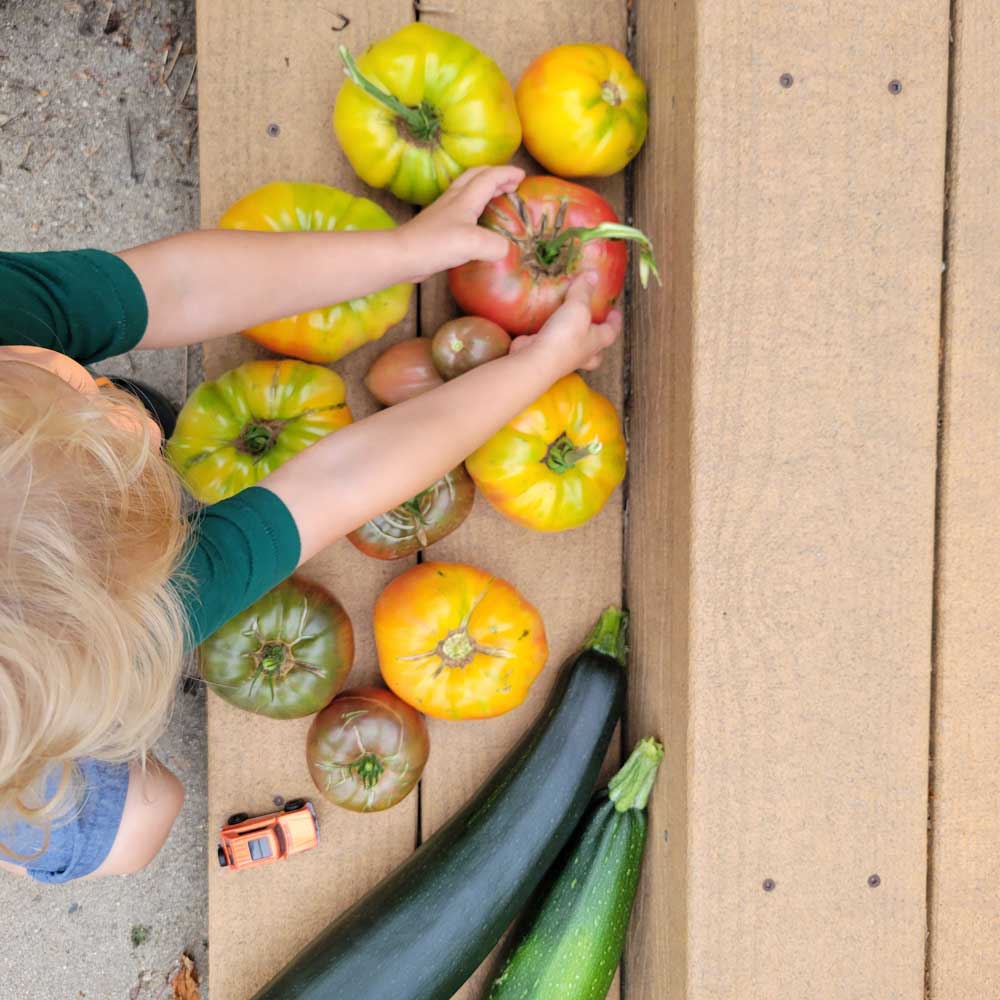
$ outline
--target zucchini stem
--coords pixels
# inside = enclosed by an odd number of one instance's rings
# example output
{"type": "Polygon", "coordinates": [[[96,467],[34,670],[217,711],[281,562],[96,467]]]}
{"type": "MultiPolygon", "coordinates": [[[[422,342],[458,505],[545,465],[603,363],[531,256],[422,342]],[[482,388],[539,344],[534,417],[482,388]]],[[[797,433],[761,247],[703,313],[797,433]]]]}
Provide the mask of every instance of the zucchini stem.
{"type": "Polygon", "coordinates": [[[618,812],[624,812],[630,809],[645,810],[664,752],[663,745],[653,738],[645,738],[638,743],[621,769],[613,776],[608,786],[608,795],[618,812]]]}
{"type": "Polygon", "coordinates": [[[584,644],[584,648],[597,651],[616,660],[621,666],[625,666],[628,652],[628,613],[619,608],[609,607],[603,613],[584,644]]]}

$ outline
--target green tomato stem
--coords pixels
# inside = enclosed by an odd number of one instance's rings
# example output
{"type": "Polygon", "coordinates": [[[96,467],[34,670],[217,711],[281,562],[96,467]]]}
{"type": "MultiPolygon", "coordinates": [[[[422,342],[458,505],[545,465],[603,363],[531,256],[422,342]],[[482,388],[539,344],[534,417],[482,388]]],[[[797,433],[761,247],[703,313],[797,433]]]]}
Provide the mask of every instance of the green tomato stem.
{"type": "Polygon", "coordinates": [[[609,782],[608,795],[618,812],[624,812],[630,809],[645,810],[664,752],[662,744],[652,738],[645,738],[638,743],[625,763],[609,782]]]}
{"type": "Polygon", "coordinates": [[[355,771],[366,790],[370,790],[376,786],[385,768],[380,759],[373,753],[367,753],[349,765],[350,769],[355,771]]]}
{"type": "Polygon", "coordinates": [[[427,143],[434,139],[440,127],[440,116],[436,109],[424,102],[416,109],[404,104],[397,98],[374,84],[362,74],[355,60],[346,46],[340,45],[337,50],[345,66],[345,72],[353,83],[394,112],[405,124],[412,137],[418,142],[427,143]]]}
{"type": "Polygon", "coordinates": [[[640,253],[639,264],[640,281],[643,288],[647,287],[650,274],[656,277],[657,282],[662,285],[662,281],[656,264],[651,241],[641,230],[620,223],[604,222],[594,227],[568,227],[550,238],[540,239],[536,242],[536,253],[540,262],[545,266],[551,265],[559,256],[568,241],[574,241],[575,245],[573,256],[583,244],[595,239],[609,239],[634,242],[638,244],[640,253]]]}
{"type": "Polygon", "coordinates": [[[574,467],[579,461],[600,453],[602,446],[599,441],[594,441],[584,446],[576,447],[564,431],[549,447],[542,462],[552,471],[561,475],[574,467]]]}
{"type": "Polygon", "coordinates": [[[620,665],[625,666],[628,653],[628,613],[619,608],[609,607],[603,613],[582,648],[597,651],[618,661],[620,665]]]}
{"type": "Polygon", "coordinates": [[[278,643],[273,643],[265,646],[261,652],[260,668],[267,673],[273,673],[278,671],[284,666],[287,656],[287,650],[284,644],[278,643]]]}

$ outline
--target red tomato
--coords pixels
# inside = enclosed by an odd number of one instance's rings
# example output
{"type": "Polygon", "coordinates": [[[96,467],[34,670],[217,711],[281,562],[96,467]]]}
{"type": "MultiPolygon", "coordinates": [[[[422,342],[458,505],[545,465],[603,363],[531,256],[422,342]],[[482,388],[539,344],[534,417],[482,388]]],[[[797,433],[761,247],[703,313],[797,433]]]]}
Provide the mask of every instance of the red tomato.
{"type": "Polygon", "coordinates": [[[560,304],[571,281],[582,272],[593,272],[598,278],[592,297],[592,315],[594,322],[603,322],[624,285],[628,254],[622,240],[633,240],[641,245],[640,274],[644,287],[649,274],[656,274],[649,241],[639,230],[621,224],[609,203],[593,190],[555,177],[535,176],[526,178],[514,193],[498,196],[487,207],[479,223],[505,236],[511,244],[506,258],[498,262],[472,261],[449,271],[449,287],[462,310],[488,318],[513,335],[536,333],[560,304]]]}

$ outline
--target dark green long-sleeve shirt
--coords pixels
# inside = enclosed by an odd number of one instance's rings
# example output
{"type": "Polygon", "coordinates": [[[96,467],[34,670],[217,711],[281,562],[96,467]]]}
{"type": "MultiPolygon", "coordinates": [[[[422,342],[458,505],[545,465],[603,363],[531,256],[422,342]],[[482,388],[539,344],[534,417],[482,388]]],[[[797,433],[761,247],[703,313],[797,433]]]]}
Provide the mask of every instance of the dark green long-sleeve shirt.
{"type": "MultiPolygon", "coordinates": [[[[134,272],[119,258],[103,251],[85,250],[28,254],[0,253],[0,345],[33,345],[61,352],[86,365],[129,351],[138,344],[146,328],[148,314],[144,292],[134,272]]],[[[196,644],[292,573],[300,557],[300,542],[296,525],[282,500],[265,488],[253,487],[227,500],[205,508],[193,516],[193,544],[179,572],[189,582],[180,588],[196,644]]]]}

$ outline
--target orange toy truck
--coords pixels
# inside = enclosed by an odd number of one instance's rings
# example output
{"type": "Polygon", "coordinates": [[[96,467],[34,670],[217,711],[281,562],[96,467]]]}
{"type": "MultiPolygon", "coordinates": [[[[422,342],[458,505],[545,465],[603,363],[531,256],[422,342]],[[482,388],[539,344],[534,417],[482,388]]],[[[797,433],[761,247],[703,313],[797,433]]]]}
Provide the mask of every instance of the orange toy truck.
{"type": "Polygon", "coordinates": [[[245,813],[232,814],[222,829],[218,846],[218,860],[221,867],[237,871],[261,866],[319,846],[319,834],[314,806],[304,798],[287,801],[281,811],[251,818],[245,813]]]}

